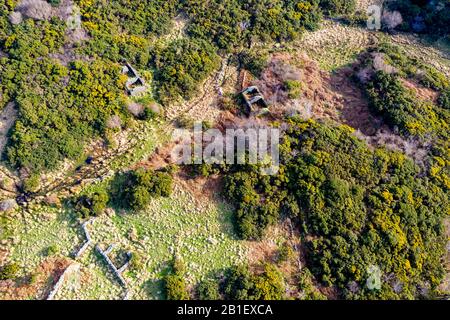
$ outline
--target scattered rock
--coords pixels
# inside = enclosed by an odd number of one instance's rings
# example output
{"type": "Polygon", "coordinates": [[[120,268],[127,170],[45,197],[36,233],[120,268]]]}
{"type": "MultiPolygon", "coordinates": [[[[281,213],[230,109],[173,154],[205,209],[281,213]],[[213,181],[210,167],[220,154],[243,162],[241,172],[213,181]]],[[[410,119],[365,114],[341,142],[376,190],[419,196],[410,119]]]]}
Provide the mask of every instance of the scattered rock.
{"type": "Polygon", "coordinates": [[[23,17],[21,13],[19,12],[12,12],[9,17],[9,20],[11,24],[16,25],[20,24],[23,20],[23,17]]]}
{"type": "Polygon", "coordinates": [[[109,217],[113,217],[115,214],[115,210],[111,208],[106,208],[105,211],[105,215],[109,217]]]}
{"type": "Polygon", "coordinates": [[[41,0],[23,0],[15,9],[23,15],[23,16],[37,20],[49,20],[52,16],[53,12],[52,7],[48,2],[41,0]]]}

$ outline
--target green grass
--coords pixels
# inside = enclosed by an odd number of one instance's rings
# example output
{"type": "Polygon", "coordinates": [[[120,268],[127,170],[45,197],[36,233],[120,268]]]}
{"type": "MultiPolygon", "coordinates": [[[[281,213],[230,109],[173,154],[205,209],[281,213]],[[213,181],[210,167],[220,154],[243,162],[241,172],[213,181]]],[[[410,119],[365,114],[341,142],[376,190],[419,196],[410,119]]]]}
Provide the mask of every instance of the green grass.
{"type": "MultiPolygon", "coordinates": [[[[196,205],[191,195],[178,187],[171,198],[155,199],[147,209],[137,213],[117,214],[111,218],[106,216],[99,217],[90,228],[94,243],[99,243],[104,247],[114,243],[118,249],[136,252],[143,258],[144,266],[142,271],[138,272],[129,271],[125,272],[125,277],[131,288],[131,299],[158,299],[163,298],[161,283],[161,277],[167,270],[168,263],[176,252],[186,263],[187,272],[186,276],[189,284],[193,285],[199,280],[215,272],[222,270],[245,259],[245,250],[243,246],[236,238],[233,232],[231,222],[231,209],[224,205],[212,202],[196,205]],[[129,236],[135,234],[136,238],[129,236]]],[[[80,288],[81,299],[93,298],[96,291],[92,287],[80,288]]],[[[105,264],[101,259],[94,262],[97,267],[105,264]]],[[[105,276],[102,274],[92,273],[92,278],[105,276]]],[[[110,299],[116,297],[115,293],[111,291],[110,299]]],[[[111,285],[115,287],[115,280],[111,278],[111,285]]]]}

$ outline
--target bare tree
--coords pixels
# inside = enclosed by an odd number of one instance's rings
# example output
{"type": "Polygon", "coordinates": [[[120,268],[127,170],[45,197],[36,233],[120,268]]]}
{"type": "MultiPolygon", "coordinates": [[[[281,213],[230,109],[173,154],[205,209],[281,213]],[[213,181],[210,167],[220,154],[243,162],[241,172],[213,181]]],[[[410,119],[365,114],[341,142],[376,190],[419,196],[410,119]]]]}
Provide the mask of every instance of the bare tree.
{"type": "Polygon", "coordinates": [[[48,2],[41,0],[23,0],[15,9],[20,12],[23,16],[38,20],[48,20],[52,17],[53,13],[52,6],[48,2]]]}

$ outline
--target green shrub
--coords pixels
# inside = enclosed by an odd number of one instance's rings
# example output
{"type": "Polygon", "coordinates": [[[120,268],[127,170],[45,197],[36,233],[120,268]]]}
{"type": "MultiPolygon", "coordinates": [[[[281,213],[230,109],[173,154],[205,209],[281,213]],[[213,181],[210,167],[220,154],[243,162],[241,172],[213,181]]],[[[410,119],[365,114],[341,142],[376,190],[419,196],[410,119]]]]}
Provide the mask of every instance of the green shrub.
{"type": "Polygon", "coordinates": [[[257,300],[282,300],[285,294],[285,288],[284,279],[282,273],[278,270],[276,266],[269,264],[265,264],[263,273],[259,275],[254,276],[255,296],[253,297],[257,300]]]}
{"type": "Polygon", "coordinates": [[[179,259],[175,257],[172,263],[172,271],[164,277],[164,282],[166,294],[166,298],[169,300],[189,300],[189,294],[187,289],[187,285],[185,279],[185,268],[183,262],[179,259]]]}
{"type": "Polygon", "coordinates": [[[288,242],[284,242],[279,250],[278,255],[278,262],[284,262],[291,261],[295,256],[295,252],[292,247],[288,242]]]}
{"type": "Polygon", "coordinates": [[[251,274],[247,266],[237,266],[230,268],[227,272],[226,278],[224,286],[224,292],[226,299],[231,300],[251,300],[253,295],[254,287],[251,274]]]}
{"type": "Polygon", "coordinates": [[[98,190],[89,196],[83,195],[78,198],[75,203],[75,208],[83,219],[93,216],[98,216],[102,214],[106,208],[109,201],[109,195],[106,190],[100,189],[102,190],[98,190]]]}
{"type": "Polygon", "coordinates": [[[141,168],[134,171],[127,172],[126,174],[118,175],[115,178],[109,191],[112,199],[112,203],[117,206],[128,209],[139,210],[144,209],[150,202],[153,197],[169,197],[173,188],[173,179],[170,173],[160,171],[156,172],[152,170],[146,170],[141,168]]]}
{"type": "Polygon", "coordinates": [[[303,268],[299,275],[298,276],[298,286],[301,292],[301,299],[304,300],[327,300],[326,296],[321,293],[320,292],[315,286],[313,280],[314,277],[308,268],[303,268]]]}
{"type": "Polygon", "coordinates": [[[92,197],[92,204],[91,209],[94,215],[100,215],[105,210],[107,205],[109,201],[109,196],[106,190],[101,189],[93,194],[92,197]]]}
{"type": "Polygon", "coordinates": [[[175,274],[171,274],[166,276],[164,281],[165,283],[166,296],[167,300],[189,300],[189,295],[187,291],[187,286],[183,276],[182,276],[175,274]]]}
{"type": "MultiPolygon", "coordinates": [[[[338,287],[343,297],[361,299],[406,298],[421,297],[417,286],[432,279],[436,287],[444,275],[441,258],[445,251],[442,224],[448,202],[445,186],[446,176],[437,174],[445,161],[437,159],[445,155],[444,148],[435,148],[434,177],[418,175],[420,171],[413,161],[400,153],[379,149],[372,149],[363,141],[357,139],[349,127],[300,120],[294,117],[288,120],[288,127],[280,147],[281,170],[274,176],[262,176],[254,166],[231,166],[225,170],[224,195],[236,205],[236,225],[240,236],[246,239],[260,238],[269,224],[278,221],[280,212],[288,215],[297,222],[306,246],[305,250],[307,265],[314,277],[321,285],[338,287]],[[391,285],[385,285],[381,291],[371,291],[365,284],[369,275],[367,266],[382,260],[382,274],[394,274],[404,284],[404,290],[398,294],[391,285]],[[356,294],[346,289],[351,281],[360,289],[356,294]]],[[[278,297],[282,290],[278,285],[270,285],[266,283],[268,277],[281,284],[280,278],[273,272],[257,280],[244,268],[231,269],[224,287],[224,295],[230,299],[251,299],[257,297],[278,297]]],[[[402,118],[400,111],[415,112],[414,101],[407,96],[398,79],[391,75],[379,74],[373,89],[380,101],[376,106],[380,112],[392,112],[392,122],[402,118]],[[402,107],[403,102],[412,104],[402,107]]],[[[315,289],[305,293],[307,298],[322,297],[315,289]]]]}
{"type": "Polygon", "coordinates": [[[34,174],[28,178],[24,180],[23,184],[23,188],[24,192],[36,192],[39,188],[40,180],[40,176],[36,174],[34,174]]]}
{"type": "Polygon", "coordinates": [[[356,1],[354,0],[320,0],[320,5],[322,9],[328,16],[346,15],[354,14],[356,6],[356,1]]]}
{"type": "Polygon", "coordinates": [[[132,271],[138,272],[142,270],[144,266],[143,259],[141,255],[137,252],[132,252],[130,262],[130,267],[132,271]]]}
{"type": "Polygon", "coordinates": [[[53,245],[49,246],[46,250],[46,255],[48,256],[52,256],[58,254],[60,250],[58,246],[56,245],[53,245]]]}
{"type": "Polygon", "coordinates": [[[52,5],[54,7],[58,7],[60,5],[61,1],[62,0],[48,0],[48,3],[52,5]]]}
{"type": "Polygon", "coordinates": [[[439,95],[438,102],[437,102],[439,106],[445,109],[450,110],[450,88],[448,88],[439,95]]]}
{"type": "Polygon", "coordinates": [[[5,265],[0,268],[0,280],[14,280],[17,276],[19,271],[19,267],[18,265],[14,263],[10,263],[10,264],[5,265]]]}
{"type": "Polygon", "coordinates": [[[286,80],[284,84],[288,93],[289,98],[292,99],[296,99],[300,97],[302,93],[302,84],[300,81],[292,80],[286,80]]]}
{"type": "Polygon", "coordinates": [[[247,266],[236,266],[229,269],[226,276],[224,288],[225,297],[230,300],[279,300],[283,299],[285,292],[284,280],[280,271],[273,265],[268,264],[263,265],[263,272],[259,274],[252,274],[247,266]]]}
{"type": "Polygon", "coordinates": [[[158,86],[158,97],[164,105],[180,98],[188,99],[191,98],[197,89],[200,82],[204,80],[210,73],[218,67],[219,63],[219,58],[216,53],[214,47],[208,42],[201,40],[195,40],[183,38],[170,43],[169,45],[160,51],[156,51],[154,64],[157,69],[155,80],[158,86]]]}

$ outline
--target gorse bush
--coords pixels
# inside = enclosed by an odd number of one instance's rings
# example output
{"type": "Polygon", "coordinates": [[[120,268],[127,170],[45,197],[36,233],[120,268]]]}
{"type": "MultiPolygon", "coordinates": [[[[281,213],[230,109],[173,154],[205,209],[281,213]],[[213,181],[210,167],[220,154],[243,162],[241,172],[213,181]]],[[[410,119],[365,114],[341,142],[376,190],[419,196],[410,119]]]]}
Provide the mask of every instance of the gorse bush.
{"type": "Polygon", "coordinates": [[[182,39],[171,43],[168,47],[164,48],[160,51],[156,52],[154,64],[158,71],[156,72],[155,79],[158,84],[158,91],[159,99],[163,102],[169,102],[175,100],[179,97],[189,99],[195,93],[198,83],[205,79],[212,71],[218,67],[219,59],[213,46],[204,40],[196,40],[182,39]]]}
{"type": "Polygon", "coordinates": [[[0,267],[0,280],[14,280],[17,276],[19,271],[19,267],[18,265],[14,263],[10,263],[0,267]]]}
{"type": "Polygon", "coordinates": [[[405,134],[422,136],[426,134],[435,136],[446,135],[446,129],[448,122],[441,121],[441,119],[448,119],[450,115],[447,111],[439,109],[427,102],[423,102],[417,99],[412,92],[408,91],[403,85],[398,76],[394,74],[389,74],[379,71],[375,75],[371,82],[367,85],[366,89],[370,99],[372,108],[384,117],[391,126],[396,126],[405,134]]]}
{"type": "Polygon", "coordinates": [[[443,90],[449,87],[450,83],[446,76],[431,66],[425,64],[415,58],[410,57],[405,50],[397,46],[387,43],[381,43],[375,50],[378,52],[383,53],[386,62],[396,68],[397,73],[401,76],[415,80],[424,86],[436,90],[443,90]]]}
{"type": "Polygon", "coordinates": [[[450,3],[447,1],[428,1],[406,0],[401,0],[397,1],[392,1],[388,3],[389,10],[397,10],[402,14],[403,22],[398,29],[405,31],[410,31],[420,33],[427,33],[434,36],[448,36],[450,31],[450,3]]]}
{"type": "Polygon", "coordinates": [[[2,100],[0,104],[4,105],[13,99],[19,111],[19,116],[12,129],[11,136],[5,152],[7,160],[15,167],[23,167],[34,173],[55,169],[61,160],[68,158],[74,159],[82,153],[83,141],[105,134],[106,122],[111,115],[123,113],[122,89],[124,84],[118,66],[112,67],[102,61],[89,62],[73,61],[66,67],[56,60],[46,57],[51,53],[55,53],[64,41],[64,23],[58,20],[37,22],[27,20],[14,27],[14,33],[6,38],[3,49],[9,56],[2,59],[0,70],[2,100]]]}
{"type": "Polygon", "coordinates": [[[119,62],[125,59],[138,67],[144,67],[150,62],[150,57],[149,53],[151,46],[151,42],[150,37],[164,34],[168,32],[172,26],[172,20],[175,16],[178,10],[180,1],[176,0],[146,0],[142,1],[122,0],[111,2],[106,2],[102,0],[76,0],[75,2],[80,8],[83,21],[83,27],[88,31],[92,38],[80,51],[90,56],[94,55],[101,56],[115,62],[119,62]]]}
{"type": "MultiPolygon", "coordinates": [[[[67,158],[75,159],[81,155],[83,147],[88,140],[101,137],[109,141],[113,130],[107,127],[108,119],[117,119],[127,124],[124,89],[126,79],[120,73],[120,67],[125,59],[140,70],[150,70],[154,77],[155,97],[164,105],[180,98],[189,99],[194,95],[200,83],[219,66],[218,53],[237,52],[253,41],[284,41],[294,39],[305,30],[316,29],[321,18],[321,10],[318,0],[281,0],[247,1],[149,0],[140,1],[122,0],[111,2],[100,0],[77,0],[73,3],[80,9],[82,33],[67,29],[67,24],[56,16],[39,21],[27,18],[13,25],[8,21],[17,4],[17,0],[0,2],[0,48],[2,52],[0,67],[0,108],[13,100],[19,109],[19,117],[12,130],[10,140],[5,155],[11,165],[37,174],[56,169],[61,161],[67,158]],[[180,39],[165,36],[172,30],[174,18],[181,13],[187,15],[186,35],[180,39]]],[[[262,59],[252,59],[246,63],[253,73],[261,72],[262,59]]],[[[153,118],[153,112],[146,107],[143,118],[153,118]]],[[[56,0],[50,3],[56,7],[60,2],[56,0]]]]}
{"type": "Polygon", "coordinates": [[[215,43],[218,48],[229,51],[234,48],[244,45],[249,41],[258,39],[263,41],[274,40],[278,41],[295,39],[303,30],[313,30],[317,28],[321,18],[321,11],[316,0],[309,1],[287,0],[252,0],[248,1],[228,0],[224,1],[214,0],[208,2],[196,0],[186,0],[184,7],[192,21],[188,27],[188,32],[192,37],[206,39],[215,43]]]}
{"type": "Polygon", "coordinates": [[[167,197],[171,194],[173,186],[173,180],[171,175],[166,172],[154,172],[153,170],[137,169],[138,170],[128,172],[124,174],[117,175],[110,188],[110,192],[112,200],[112,204],[122,208],[137,210],[144,209],[150,202],[152,198],[159,197],[167,197]]]}
{"type": "Polygon", "coordinates": [[[320,5],[325,13],[331,16],[339,15],[350,14],[354,13],[356,6],[356,1],[354,0],[320,0],[320,5]]]}

